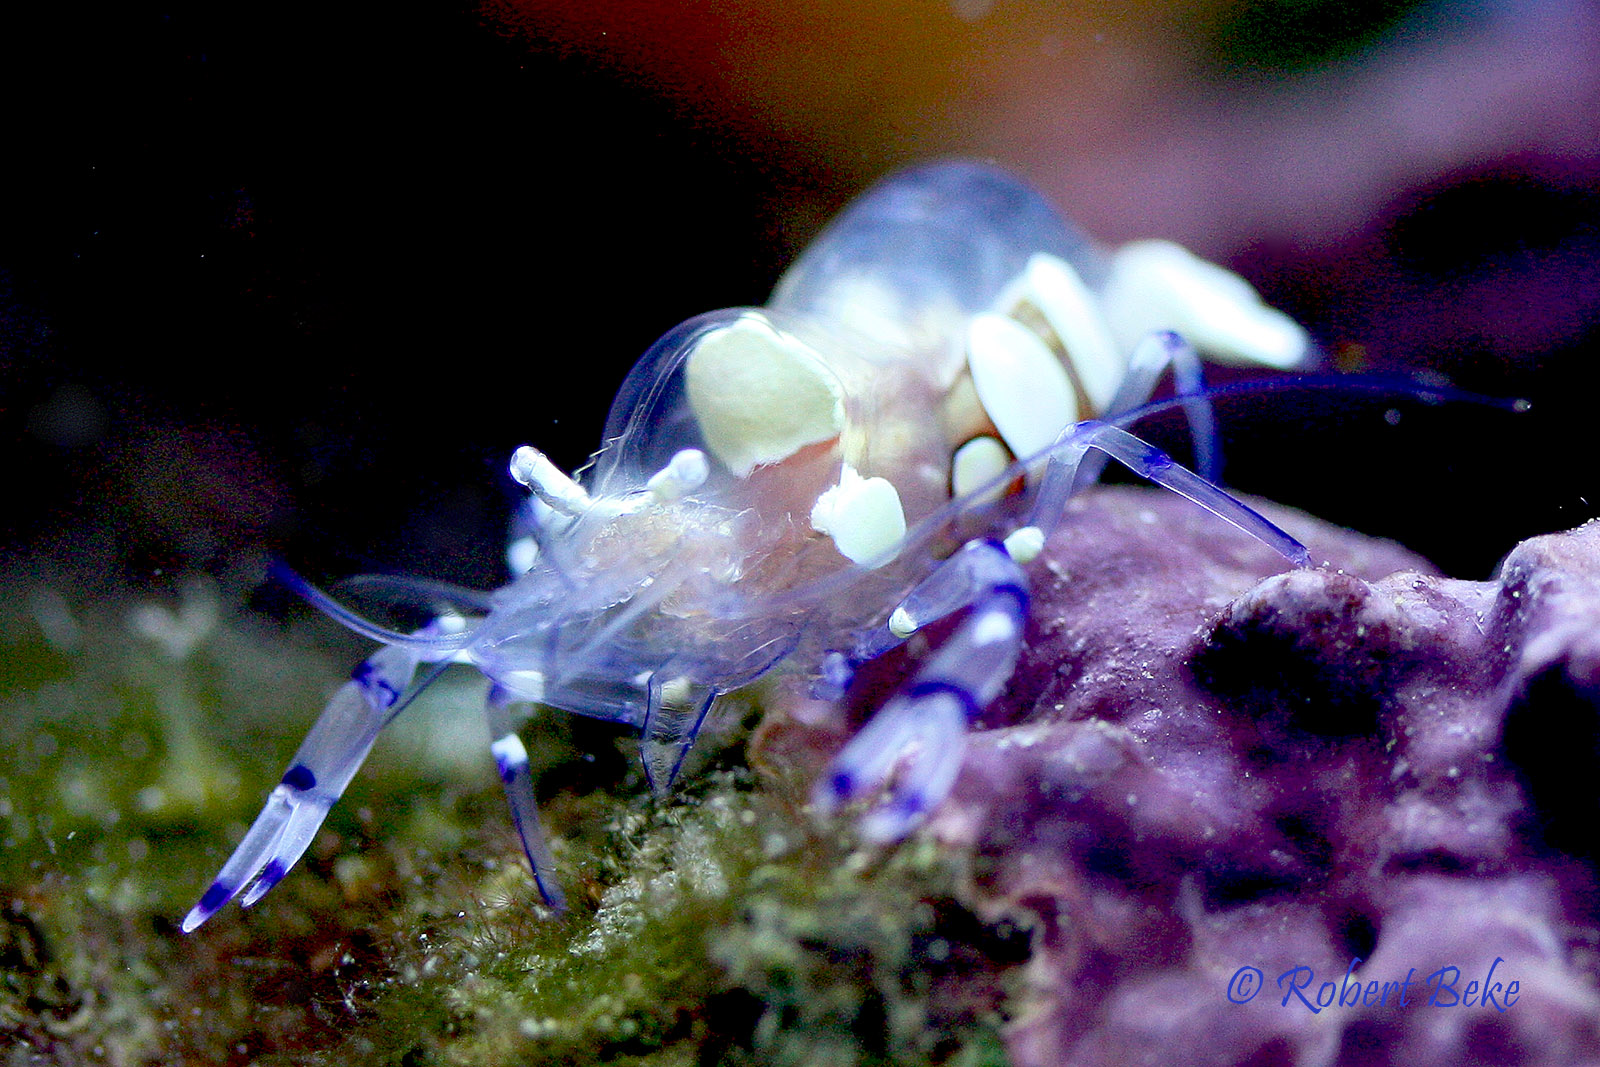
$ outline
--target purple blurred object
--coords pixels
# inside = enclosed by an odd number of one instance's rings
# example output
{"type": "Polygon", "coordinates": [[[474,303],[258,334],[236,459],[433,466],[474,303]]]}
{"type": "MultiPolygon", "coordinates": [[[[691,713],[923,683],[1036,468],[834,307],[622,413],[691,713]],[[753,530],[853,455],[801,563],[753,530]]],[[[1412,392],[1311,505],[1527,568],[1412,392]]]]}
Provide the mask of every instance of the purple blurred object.
{"type": "Polygon", "coordinates": [[[1226,1064],[1444,1062],[1562,1064],[1600,1061],[1600,1010],[1593,939],[1600,685],[1600,523],[1521,544],[1489,583],[1446,579],[1410,552],[1265,504],[1262,511],[1306,543],[1325,568],[1281,574],[1270,551],[1213,523],[1170,495],[1117,487],[1082,496],[1032,571],[1037,597],[1029,647],[1010,687],[975,736],[953,796],[930,823],[934,835],[975,850],[972,902],[986,916],[1030,921],[1035,943],[1008,1049],[1018,1067],[1143,1063],[1226,1064]]]}

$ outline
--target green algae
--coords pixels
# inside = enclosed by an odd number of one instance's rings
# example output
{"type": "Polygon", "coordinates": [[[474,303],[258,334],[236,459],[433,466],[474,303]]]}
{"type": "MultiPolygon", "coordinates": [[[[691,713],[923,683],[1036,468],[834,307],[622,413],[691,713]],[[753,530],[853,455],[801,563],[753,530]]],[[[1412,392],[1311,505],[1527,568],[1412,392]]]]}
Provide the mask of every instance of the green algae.
{"type": "Polygon", "coordinates": [[[522,730],[541,776],[541,801],[571,913],[549,915],[522,865],[477,724],[483,682],[464,670],[430,691],[381,743],[298,869],[252,910],[229,908],[191,936],[175,927],[256,812],[256,807],[359,646],[324,647],[326,628],[285,628],[224,610],[209,587],[193,586],[173,605],[70,605],[46,591],[11,598],[0,639],[8,667],[0,697],[0,743],[10,755],[0,772],[0,1035],[13,1046],[1,1063],[510,1064],[999,1064],[1005,977],[1026,937],[984,926],[958,902],[962,863],[921,842],[885,852],[860,851],[844,825],[821,825],[805,811],[802,775],[746,766],[744,743],[759,706],[708,742],[678,792],[658,801],[645,790],[627,737],[546,711],[522,730]],[[72,626],[52,634],[40,611],[72,626]]]}

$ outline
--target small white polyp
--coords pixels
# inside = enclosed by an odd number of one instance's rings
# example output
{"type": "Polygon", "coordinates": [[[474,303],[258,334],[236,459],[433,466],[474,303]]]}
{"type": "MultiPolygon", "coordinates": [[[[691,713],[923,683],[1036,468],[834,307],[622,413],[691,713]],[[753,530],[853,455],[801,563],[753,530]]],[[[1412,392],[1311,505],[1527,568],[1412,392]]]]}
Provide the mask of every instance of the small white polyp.
{"type": "Polygon", "coordinates": [[[1040,253],[1031,256],[1022,274],[1009,284],[995,308],[1003,312],[1027,303],[1038,311],[1060,342],[1095,413],[1107,411],[1126,373],[1128,360],[1123,350],[1118,348],[1106,324],[1099,304],[1073,265],[1053,255],[1040,253]]]}
{"type": "Polygon", "coordinates": [[[798,339],[779,330],[757,314],[749,313],[700,337],[687,360],[686,379],[688,399],[709,449],[738,477],[748,476],[756,467],[781,461],[805,446],[833,438],[842,431],[845,421],[841,385],[819,355],[798,339]]]}
{"type": "Polygon", "coordinates": [[[709,466],[705,454],[697,449],[685,449],[676,453],[665,467],[647,480],[647,487],[657,500],[667,502],[679,499],[703,485],[709,474],[709,466]]]}
{"type": "Polygon", "coordinates": [[[813,529],[831,536],[840,553],[853,562],[871,568],[881,566],[892,559],[896,548],[906,531],[906,520],[898,492],[890,482],[880,477],[863,478],[850,464],[844,464],[839,484],[824,491],[813,505],[810,518],[813,529]]]}
{"type": "Polygon", "coordinates": [[[1009,317],[991,313],[979,313],[969,323],[967,354],[973,382],[983,407],[1006,443],[1017,457],[1031,457],[1051,445],[1063,429],[1077,420],[1077,402],[1072,383],[1057,358],[1036,334],[1009,317]]]}
{"type": "Polygon", "coordinates": [[[586,490],[558,468],[538,449],[525,445],[516,450],[510,461],[509,470],[513,479],[526,487],[548,506],[567,515],[580,515],[591,506],[592,501],[586,490]]]}
{"type": "Polygon", "coordinates": [[[1217,362],[1289,369],[1304,361],[1310,347],[1307,333],[1289,317],[1266,305],[1251,285],[1236,274],[1196,256],[1170,241],[1142,240],[1124,245],[1113,254],[1110,273],[1101,295],[1105,316],[1118,342],[1128,351],[1144,336],[1153,330],[1173,330],[1217,362]]]}

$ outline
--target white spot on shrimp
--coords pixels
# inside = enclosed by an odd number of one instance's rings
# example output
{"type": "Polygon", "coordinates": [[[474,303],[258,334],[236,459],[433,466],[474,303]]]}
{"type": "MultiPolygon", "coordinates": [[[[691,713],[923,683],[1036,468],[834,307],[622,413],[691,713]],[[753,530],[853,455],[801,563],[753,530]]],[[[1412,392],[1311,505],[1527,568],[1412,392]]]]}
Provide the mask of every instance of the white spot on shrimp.
{"type": "Polygon", "coordinates": [[[955,452],[951,466],[952,496],[962,497],[992,483],[997,483],[980,499],[985,502],[1000,498],[1005,488],[997,482],[1010,464],[1010,454],[999,440],[991,436],[984,435],[969,440],[955,452]]]}
{"type": "Polygon", "coordinates": [[[976,646],[983,646],[1013,639],[1016,634],[1015,623],[1002,611],[989,611],[983,613],[975,622],[972,633],[972,643],[976,646]]]}
{"type": "Polygon", "coordinates": [[[895,637],[904,639],[914,634],[919,627],[909,612],[902,606],[895,609],[888,622],[888,628],[895,637]]]}
{"type": "Polygon", "coordinates": [[[1024,458],[1035,455],[1051,445],[1063,429],[1077,420],[1077,402],[1071,381],[1061,363],[1037,335],[1009,317],[988,313],[974,316],[968,328],[967,349],[972,378],[984,408],[1013,453],[1024,458]]]}
{"type": "Polygon", "coordinates": [[[703,485],[709,476],[709,467],[705,454],[697,449],[684,449],[675,454],[666,466],[648,480],[647,487],[657,501],[665,503],[679,499],[703,485]]]}
{"type": "Polygon", "coordinates": [[[1041,325],[1053,334],[1076,376],[1094,412],[1104,412],[1109,408],[1128,369],[1128,355],[1118,350],[1098,310],[1095,298],[1075,268],[1057,256],[1041,253],[1031,256],[1021,276],[1009,286],[995,308],[1030,324],[1034,314],[1044,320],[1041,325]]]}
{"type": "Polygon", "coordinates": [[[1030,563],[1040,555],[1045,542],[1045,534],[1039,527],[1029,525],[1015,530],[1004,539],[1003,544],[1008,554],[1017,562],[1021,564],[1030,563]]]}
{"type": "Polygon", "coordinates": [[[1308,334],[1289,317],[1263,303],[1252,286],[1236,274],[1200,258],[1170,241],[1141,239],[1116,249],[1101,297],[1104,314],[1118,342],[1129,350],[1153,330],[1173,330],[1218,362],[1289,369],[1301,363],[1310,349],[1308,334]]]}
{"type": "Polygon", "coordinates": [[[813,529],[830,536],[841,554],[855,563],[871,568],[881,566],[893,558],[895,549],[906,531],[906,520],[898,493],[890,482],[880,477],[863,478],[849,463],[842,468],[839,484],[824,491],[815,502],[810,517],[813,529]]]}
{"type": "Polygon", "coordinates": [[[796,338],[777,329],[764,318],[751,312],[702,336],[691,353],[686,366],[686,392],[707,445],[723,464],[740,477],[748,476],[756,467],[779,462],[805,447],[837,436],[845,425],[842,387],[818,354],[796,338]]]}

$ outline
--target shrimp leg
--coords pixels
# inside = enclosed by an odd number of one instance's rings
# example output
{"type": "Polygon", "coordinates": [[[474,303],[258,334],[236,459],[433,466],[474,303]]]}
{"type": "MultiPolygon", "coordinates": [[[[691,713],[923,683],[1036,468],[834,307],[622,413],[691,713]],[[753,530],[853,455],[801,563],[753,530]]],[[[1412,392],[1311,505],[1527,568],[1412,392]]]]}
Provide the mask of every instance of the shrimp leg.
{"type": "MultiPolygon", "coordinates": [[[[1124,378],[1114,397],[1103,414],[1108,420],[1137,408],[1148,401],[1161,377],[1170,366],[1173,374],[1175,392],[1189,424],[1196,469],[1200,476],[1211,482],[1218,481],[1222,459],[1215,420],[1210,400],[1206,393],[1202,363],[1194,348],[1182,336],[1170,331],[1157,331],[1146,336],[1135,348],[1124,378]]],[[[1079,478],[1091,479],[1097,476],[1104,462],[1103,457],[1089,457],[1084,463],[1079,478]]]]}
{"type": "Polygon", "coordinates": [[[655,671],[649,680],[646,712],[640,742],[640,754],[651,790],[659,796],[667,790],[677,775],[712,705],[723,690],[708,685],[694,683],[672,670],[655,671]]]}
{"type": "MultiPolygon", "coordinates": [[[[842,750],[813,791],[813,802],[823,814],[888,787],[889,795],[862,819],[862,837],[884,843],[902,838],[950,793],[963,761],[967,726],[996,698],[1012,674],[1020,650],[1028,603],[1026,576],[1006,546],[990,539],[967,543],[913,590],[889,618],[885,640],[898,641],[936,620],[970,605],[971,613],[933,657],[842,750]]],[[[1178,465],[1159,450],[1109,423],[1085,422],[1065,431],[1051,450],[1033,516],[1034,526],[1053,527],[1077,478],[1080,462],[1092,447],[1161,485],[1190,499],[1267,544],[1297,566],[1310,565],[1307,550],[1290,535],[1213,484],[1178,465]]]]}
{"type": "Polygon", "coordinates": [[[305,852],[334,802],[338,799],[370,751],[378,734],[433,677],[414,687],[411,681],[425,654],[418,646],[384,646],[355,669],[350,680],[341,686],[311,730],[249,831],[196,905],[181,922],[184,933],[196,929],[244,889],[241,906],[250,907],[279,882],[305,852]]]}
{"type": "Polygon", "coordinates": [[[800,637],[792,627],[780,624],[761,627],[756,631],[731,638],[745,643],[743,656],[723,662],[716,685],[692,680],[690,670],[697,665],[687,658],[677,659],[652,673],[647,686],[646,709],[641,731],[640,748],[642,762],[653,791],[660,795],[675,782],[706,718],[720,696],[755,681],[790,654],[800,637]]]}
{"type": "Polygon", "coordinates": [[[547,905],[559,913],[566,910],[565,898],[552,873],[554,865],[539,818],[527,751],[516,731],[509,709],[515,698],[500,685],[491,685],[486,704],[491,737],[491,749],[505,791],[515,827],[537,887],[547,905]]]}
{"type": "Polygon", "coordinates": [[[868,797],[889,786],[889,796],[865,816],[859,829],[867,840],[885,842],[900,839],[948,795],[963,762],[967,726],[995,698],[1012,674],[1020,648],[1028,601],[1025,575],[1000,542],[984,540],[970,542],[933,572],[903,603],[891,625],[897,631],[919,619],[933,619],[971,603],[973,611],[945,644],[840,752],[813,791],[813,802],[824,815],[842,804],[868,797]]]}
{"type": "Polygon", "coordinates": [[[1174,462],[1168,455],[1132,434],[1113,425],[1090,420],[1066,429],[1048,451],[1049,460],[1031,514],[1030,524],[1048,532],[1059,519],[1078,480],[1079,469],[1089,448],[1097,449],[1129,467],[1138,474],[1190,500],[1272,548],[1295,566],[1311,566],[1309,552],[1296,539],[1213,483],[1174,462]]]}

